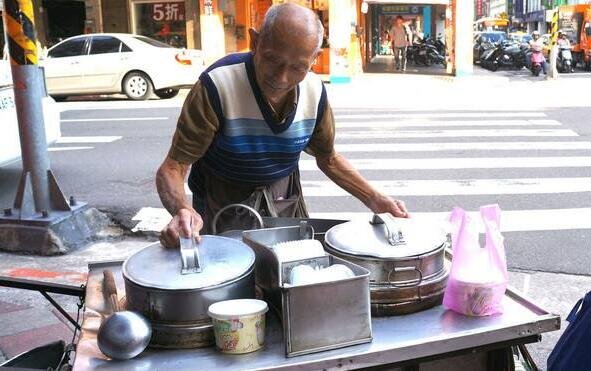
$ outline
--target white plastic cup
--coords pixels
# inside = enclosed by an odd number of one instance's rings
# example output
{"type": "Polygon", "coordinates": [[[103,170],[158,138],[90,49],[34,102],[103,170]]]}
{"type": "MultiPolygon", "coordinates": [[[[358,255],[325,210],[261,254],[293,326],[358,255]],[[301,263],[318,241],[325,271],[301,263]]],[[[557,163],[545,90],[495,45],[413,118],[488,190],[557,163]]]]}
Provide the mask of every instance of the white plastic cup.
{"type": "Polygon", "coordinates": [[[265,329],[265,315],[268,310],[268,306],[265,301],[253,299],[237,299],[218,302],[209,306],[208,313],[212,319],[216,345],[219,350],[224,353],[235,354],[240,354],[253,352],[259,350],[264,346],[265,329]]]}

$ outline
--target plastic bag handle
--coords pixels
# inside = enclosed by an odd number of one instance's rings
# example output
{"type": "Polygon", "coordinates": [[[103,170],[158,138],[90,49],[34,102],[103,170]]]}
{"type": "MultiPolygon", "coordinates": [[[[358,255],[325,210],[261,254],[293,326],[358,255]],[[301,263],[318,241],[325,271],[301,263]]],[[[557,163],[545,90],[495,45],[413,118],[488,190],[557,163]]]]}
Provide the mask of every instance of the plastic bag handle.
{"type": "Polygon", "coordinates": [[[480,209],[480,213],[485,227],[486,237],[486,242],[485,247],[487,250],[496,267],[504,267],[501,272],[507,281],[508,277],[506,258],[504,247],[504,242],[503,237],[500,232],[500,215],[501,211],[498,205],[492,205],[482,206],[480,209]]]}

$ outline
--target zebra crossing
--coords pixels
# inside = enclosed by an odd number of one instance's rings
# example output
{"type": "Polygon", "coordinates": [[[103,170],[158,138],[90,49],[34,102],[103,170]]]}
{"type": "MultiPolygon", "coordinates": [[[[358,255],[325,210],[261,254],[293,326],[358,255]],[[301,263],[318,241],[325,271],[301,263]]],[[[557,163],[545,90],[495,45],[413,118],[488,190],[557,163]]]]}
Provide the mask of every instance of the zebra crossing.
{"type": "MultiPolygon", "coordinates": [[[[405,200],[414,218],[432,221],[444,221],[455,205],[475,213],[480,205],[499,203],[503,211],[502,230],[506,232],[555,231],[591,229],[591,207],[583,207],[591,204],[591,142],[546,113],[537,111],[489,112],[399,112],[335,109],[337,127],[336,150],[343,155],[376,187],[391,196],[405,200]]],[[[303,154],[300,163],[303,191],[312,217],[335,219],[369,218],[370,214],[366,207],[322,174],[311,156],[303,154]]],[[[159,230],[171,218],[164,209],[156,208],[143,208],[134,219],[140,221],[135,230],[159,230]]],[[[185,184],[186,193],[190,196],[190,191],[185,184]]]]}
{"type": "MultiPolygon", "coordinates": [[[[502,231],[560,231],[591,228],[591,208],[581,207],[590,204],[580,201],[591,200],[591,142],[584,140],[578,133],[542,111],[488,112],[384,112],[341,109],[334,112],[337,125],[336,149],[342,154],[376,187],[389,195],[406,200],[413,217],[433,221],[444,221],[453,206],[460,206],[474,213],[480,205],[498,202],[503,210],[502,231]]],[[[342,219],[369,218],[369,211],[321,173],[316,167],[314,159],[303,155],[300,165],[303,189],[312,217],[342,219]]]]}

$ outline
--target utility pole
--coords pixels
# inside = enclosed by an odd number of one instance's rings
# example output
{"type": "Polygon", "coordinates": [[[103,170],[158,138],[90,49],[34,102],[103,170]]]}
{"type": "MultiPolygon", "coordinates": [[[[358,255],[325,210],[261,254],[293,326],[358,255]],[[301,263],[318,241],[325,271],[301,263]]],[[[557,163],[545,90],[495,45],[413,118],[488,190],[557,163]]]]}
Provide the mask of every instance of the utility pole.
{"type": "Polygon", "coordinates": [[[558,52],[557,42],[558,34],[558,28],[559,12],[557,7],[554,11],[551,26],[551,38],[550,42],[551,48],[549,55],[550,62],[549,64],[550,70],[547,75],[547,79],[558,79],[558,73],[556,63],[558,52]]]}
{"type": "Polygon", "coordinates": [[[5,209],[0,218],[0,249],[25,253],[33,253],[48,255],[66,252],[68,248],[83,244],[95,232],[98,225],[89,221],[94,209],[88,209],[86,204],[78,202],[72,197],[67,202],[50,167],[43,113],[42,100],[46,94],[43,74],[38,64],[38,51],[33,12],[32,0],[4,0],[4,24],[7,35],[20,140],[23,168],[13,207],[5,209]]]}

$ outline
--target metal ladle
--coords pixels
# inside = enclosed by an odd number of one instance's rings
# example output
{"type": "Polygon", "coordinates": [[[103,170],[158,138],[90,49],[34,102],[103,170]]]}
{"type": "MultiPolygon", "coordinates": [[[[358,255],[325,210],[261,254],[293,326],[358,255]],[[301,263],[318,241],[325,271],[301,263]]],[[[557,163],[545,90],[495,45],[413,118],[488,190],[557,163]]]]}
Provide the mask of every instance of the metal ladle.
{"type": "Polygon", "coordinates": [[[110,270],[103,270],[103,289],[112,309],[113,313],[103,321],[99,329],[97,338],[98,346],[102,353],[113,359],[122,360],[130,359],[138,355],[145,350],[149,343],[151,337],[152,331],[150,323],[141,315],[137,313],[129,311],[120,311],[115,282],[113,274],[110,270]]]}

